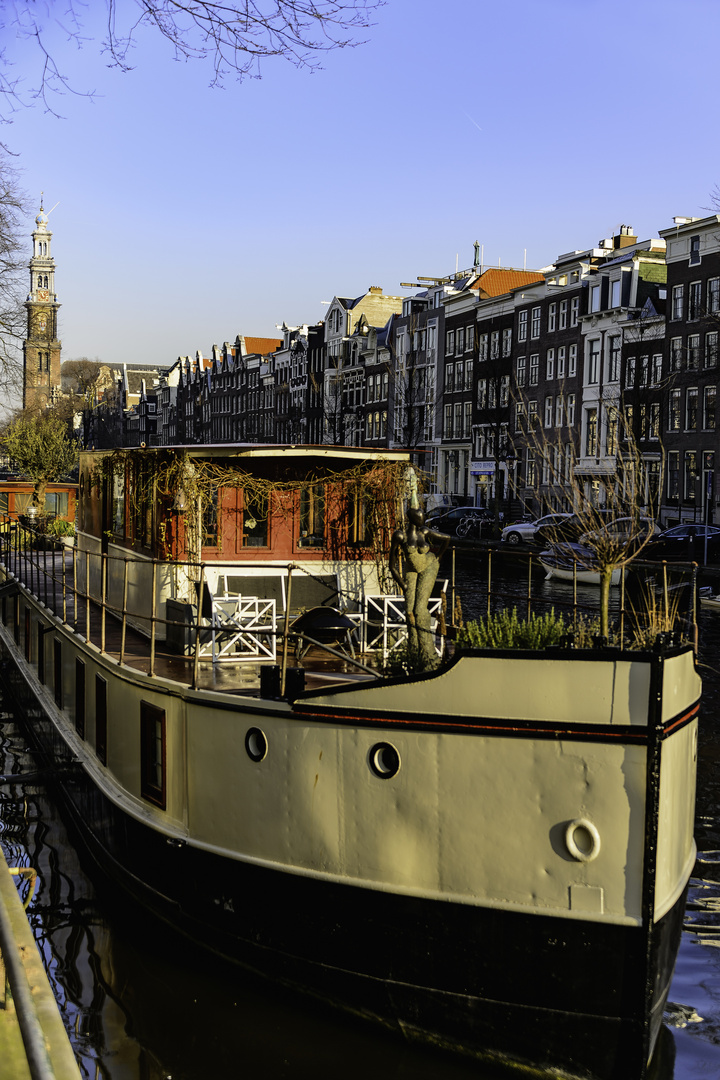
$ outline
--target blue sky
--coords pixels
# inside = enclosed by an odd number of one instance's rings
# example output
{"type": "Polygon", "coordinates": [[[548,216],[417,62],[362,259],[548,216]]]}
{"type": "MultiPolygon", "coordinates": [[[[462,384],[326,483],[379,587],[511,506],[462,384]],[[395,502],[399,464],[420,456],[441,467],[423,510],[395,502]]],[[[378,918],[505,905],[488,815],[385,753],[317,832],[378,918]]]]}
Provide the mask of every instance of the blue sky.
{"type": "MultiPolygon", "coordinates": [[[[626,223],[643,239],[672,224],[673,215],[704,215],[720,177],[720,148],[714,137],[719,6],[715,0],[518,0],[503,4],[481,0],[390,0],[376,14],[365,45],[326,55],[323,71],[311,75],[279,60],[266,63],[263,78],[212,91],[208,66],[173,61],[170,47],[149,29],[142,32],[129,74],[110,69],[91,40],[78,52],[57,29],[51,38],[61,67],[77,88],[97,91],[94,100],[68,94],[54,102],[63,120],[36,108],[19,110],[0,137],[15,154],[34,207],[43,189],[52,229],[64,357],[164,364],[243,334],[275,336],[277,323],[318,322],[333,295],[361,295],[371,284],[403,296],[399,283],[469,267],[477,239],[487,265],[542,267],[564,251],[591,246],[626,223]]],[[[18,42],[7,51],[31,84],[39,59],[29,42],[18,42]]],[[[101,4],[93,2],[86,33],[102,36],[101,4]]]]}

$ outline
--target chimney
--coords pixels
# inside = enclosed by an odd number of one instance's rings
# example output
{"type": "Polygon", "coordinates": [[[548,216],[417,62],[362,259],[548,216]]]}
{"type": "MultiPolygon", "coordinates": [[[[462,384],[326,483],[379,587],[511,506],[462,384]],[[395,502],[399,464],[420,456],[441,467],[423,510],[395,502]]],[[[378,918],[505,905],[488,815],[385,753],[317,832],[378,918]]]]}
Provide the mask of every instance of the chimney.
{"type": "Polygon", "coordinates": [[[637,241],[637,237],[633,234],[632,226],[621,225],[619,234],[613,237],[613,246],[615,249],[619,249],[634,245],[637,241]]]}

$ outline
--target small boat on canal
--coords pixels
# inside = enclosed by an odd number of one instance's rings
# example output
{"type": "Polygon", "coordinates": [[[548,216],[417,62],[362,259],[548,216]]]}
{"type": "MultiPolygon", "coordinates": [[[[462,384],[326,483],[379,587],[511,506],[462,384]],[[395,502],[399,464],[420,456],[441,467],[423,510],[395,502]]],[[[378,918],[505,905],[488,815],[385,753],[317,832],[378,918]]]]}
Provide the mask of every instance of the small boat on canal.
{"type": "MultiPolygon", "coordinates": [[[[561,542],[552,545],[540,553],[538,557],[540,563],[546,571],[546,580],[555,579],[565,581],[596,585],[600,585],[600,573],[597,567],[597,560],[593,551],[582,544],[570,542],[561,542]]],[[[618,566],[611,572],[611,586],[619,586],[624,570],[618,566]]]]}
{"type": "MultiPolygon", "coordinates": [[[[55,770],[56,787],[79,839],[102,873],[174,929],[234,962],[440,1050],[592,1080],[642,1079],[657,1041],[681,932],[687,886],[695,858],[693,834],[697,729],[701,690],[693,649],[666,636],[646,651],[621,647],[532,650],[460,648],[448,633],[454,585],[437,585],[428,603],[434,660],[418,671],[403,650],[410,622],[384,555],[402,532],[409,456],[328,447],[206,447],[81,454],[77,542],[71,551],[38,550],[31,532],[20,525],[5,534],[0,566],[0,636],[6,683],[29,710],[29,736],[55,770]]],[[[409,545],[404,572],[420,580],[428,559],[409,545]]]]}

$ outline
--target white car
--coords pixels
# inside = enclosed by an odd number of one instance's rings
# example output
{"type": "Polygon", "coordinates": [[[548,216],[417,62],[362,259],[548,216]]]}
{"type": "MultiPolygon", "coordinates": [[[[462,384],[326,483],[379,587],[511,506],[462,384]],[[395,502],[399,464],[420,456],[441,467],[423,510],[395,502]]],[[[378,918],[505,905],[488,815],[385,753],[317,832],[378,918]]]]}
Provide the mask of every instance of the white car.
{"type": "Polygon", "coordinates": [[[501,534],[501,540],[510,544],[517,544],[521,542],[529,543],[534,539],[537,529],[544,526],[555,526],[560,524],[573,516],[571,513],[551,513],[531,522],[521,522],[505,527],[501,534]]]}

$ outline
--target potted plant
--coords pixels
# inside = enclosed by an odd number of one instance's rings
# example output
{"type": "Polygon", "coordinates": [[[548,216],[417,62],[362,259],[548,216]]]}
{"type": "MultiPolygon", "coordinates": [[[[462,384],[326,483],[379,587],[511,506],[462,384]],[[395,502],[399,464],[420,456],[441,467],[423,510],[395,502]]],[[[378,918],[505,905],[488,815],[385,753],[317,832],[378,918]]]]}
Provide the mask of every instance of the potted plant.
{"type": "Polygon", "coordinates": [[[74,523],[61,518],[57,518],[47,524],[46,533],[55,539],[63,546],[68,547],[73,547],[75,540],[75,528],[74,523]]]}

